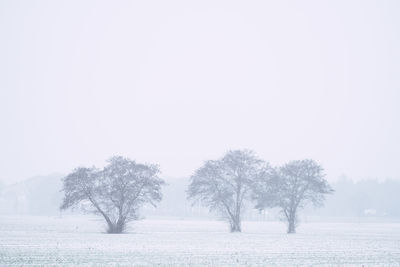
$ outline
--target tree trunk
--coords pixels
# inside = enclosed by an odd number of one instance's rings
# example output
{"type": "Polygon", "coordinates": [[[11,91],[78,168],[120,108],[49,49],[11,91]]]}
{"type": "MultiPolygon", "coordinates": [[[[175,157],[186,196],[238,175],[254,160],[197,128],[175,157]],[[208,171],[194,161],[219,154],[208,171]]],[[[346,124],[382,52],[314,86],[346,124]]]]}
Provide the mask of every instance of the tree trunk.
{"type": "Polygon", "coordinates": [[[116,223],[108,222],[108,226],[107,233],[114,234],[118,234],[122,233],[125,229],[126,224],[125,220],[120,218],[116,223]]]}
{"type": "Polygon", "coordinates": [[[89,198],[89,199],[91,202],[104,218],[106,220],[108,228],[107,231],[107,233],[122,233],[122,232],[125,228],[125,219],[120,217],[117,222],[118,223],[113,223],[109,217],[107,215],[94,200],[90,197],[89,198]]]}
{"type": "Polygon", "coordinates": [[[231,227],[230,231],[233,232],[241,232],[241,224],[240,220],[233,220],[231,223],[231,227]]]}
{"type": "Polygon", "coordinates": [[[236,203],[235,212],[232,217],[231,228],[231,232],[241,232],[241,208],[239,195],[240,193],[240,188],[236,198],[236,203]]]}
{"type": "Polygon", "coordinates": [[[295,220],[292,216],[288,221],[288,228],[287,233],[290,234],[295,233],[295,220]]]}
{"type": "Polygon", "coordinates": [[[112,234],[118,234],[123,232],[123,227],[120,226],[122,225],[114,224],[109,224],[108,226],[107,233],[112,234]]]}

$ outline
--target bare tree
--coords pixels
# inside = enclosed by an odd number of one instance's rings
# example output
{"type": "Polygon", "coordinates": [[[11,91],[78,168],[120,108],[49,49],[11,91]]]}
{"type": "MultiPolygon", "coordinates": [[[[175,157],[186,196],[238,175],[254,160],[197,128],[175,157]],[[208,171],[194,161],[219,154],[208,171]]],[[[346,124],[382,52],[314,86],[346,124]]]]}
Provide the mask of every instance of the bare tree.
{"type": "Polygon", "coordinates": [[[77,168],[73,172],[63,179],[63,190],[65,194],[63,202],[60,208],[64,210],[68,208],[78,206],[82,208],[86,211],[101,215],[105,220],[108,226],[107,233],[119,233],[123,232],[128,222],[132,220],[138,219],[139,208],[146,203],[154,204],[162,199],[161,186],[164,185],[164,181],[158,177],[159,171],[158,166],[154,165],[139,164],[129,159],[118,156],[110,159],[107,166],[102,170],[94,168],[77,168]]]}
{"type": "Polygon", "coordinates": [[[259,176],[254,184],[253,191],[253,199],[257,202],[256,207],[260,209],[264,209],[268,207],[279,207],[281,210],[288,225],[287,233],[295,233],[296,225],[298,221],[297,212],[307,204],[312,204],[320,207],[325,199],[325,194],[333,193],[333,190],[324,178],[322,167],[312,160],[299,160],[292,161],[279,168],[271,169],[259,176]]]}
{"type": "Polygon", "coordinates": [[[188,190],[188,198],[195,202],[200,201],[202,205],[209,207],[211,211],[216,211],[225,219],[229,222],[231,232],[241,232],[241,218],[244,206],[244,202],[249,196],[251,185],[253,181],[263,167],[265,163],[256,157],[252,151],[247,150],[237,151],[230,151],[222,158],[218,160],[209,160],[200,168],[195,173],[191,178],[190,184],[188,190]]]}

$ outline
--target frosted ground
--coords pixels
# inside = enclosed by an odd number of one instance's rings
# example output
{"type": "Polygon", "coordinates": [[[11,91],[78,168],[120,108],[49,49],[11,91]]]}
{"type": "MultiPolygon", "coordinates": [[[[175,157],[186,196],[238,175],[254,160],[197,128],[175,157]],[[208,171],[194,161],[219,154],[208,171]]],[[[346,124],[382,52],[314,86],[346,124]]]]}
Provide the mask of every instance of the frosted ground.
{"type": "Polygon", "coordinates": [[[92,217],[17,217],[0,217],[0,266],[13,266],[29,265],[33,266],[54,265],[97,265],[174,266],[322,266],[348,265],[361,266],[400,266],[400,224],[392,223],[302,223],[296,235],[287,235],[283,224],[276,222],[243,222],[244,233],[231,234],[227,232],[227,227],[223,222],[215,221],[169,220],[144,220],[135,222],[126,234],[114,235],[104,234],[104,226],[102,222],[92,217]]]}

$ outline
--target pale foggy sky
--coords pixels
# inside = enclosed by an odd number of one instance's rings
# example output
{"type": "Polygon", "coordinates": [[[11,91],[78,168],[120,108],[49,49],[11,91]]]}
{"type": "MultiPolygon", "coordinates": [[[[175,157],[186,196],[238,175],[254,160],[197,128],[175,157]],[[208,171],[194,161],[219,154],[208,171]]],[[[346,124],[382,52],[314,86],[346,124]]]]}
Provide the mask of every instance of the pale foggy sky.
{"type": "Polygon", "coordinates": [[[120,1],[8,1],[0,1],[0,180],[10,183],[34,176],[55,172],[66,173],[80,165],[102,165],[110,155],[120,154],[142,162],[159,163],[165,177],[188,176],[206,160],[220,157],[229,149],[253,148],[259,156],[276,165],[292,159],[313,158],[325,166],[328,180],[334,180],[343,173],[352,179],[375,178],[400,178],[400,1],[120,1]]]}

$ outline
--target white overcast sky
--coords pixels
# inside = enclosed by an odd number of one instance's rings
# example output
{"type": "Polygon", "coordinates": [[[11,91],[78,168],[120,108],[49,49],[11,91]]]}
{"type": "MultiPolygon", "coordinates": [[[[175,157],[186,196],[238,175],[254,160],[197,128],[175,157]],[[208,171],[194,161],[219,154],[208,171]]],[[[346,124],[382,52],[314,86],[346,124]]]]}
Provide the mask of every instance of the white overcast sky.
{"type": "Polygon", "coordinates": [[[158,163],[166,177],[187,177],[206,160],[220,157],[229,149],[251,148],[261,157],[273,164],[280,164],[293,159],[313,158],[324,166],[328,179],[332,181],[344,174],[353,179],[400,179],[400,1],[318,1],[30,1],[2,0],[0,6],[0,180],[10,183],[34,176],[57,172],[65,174],[80,165],[101,165],[112,155],[124,155],[141,162],[158,163]]]}

